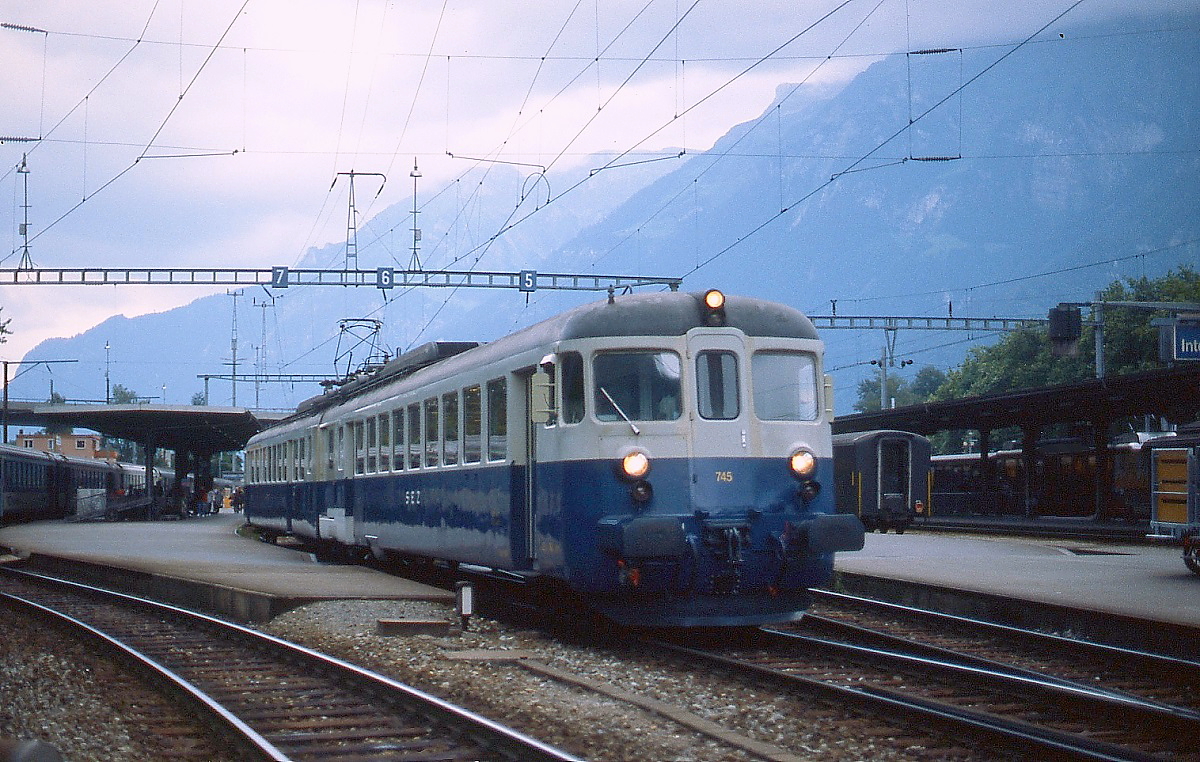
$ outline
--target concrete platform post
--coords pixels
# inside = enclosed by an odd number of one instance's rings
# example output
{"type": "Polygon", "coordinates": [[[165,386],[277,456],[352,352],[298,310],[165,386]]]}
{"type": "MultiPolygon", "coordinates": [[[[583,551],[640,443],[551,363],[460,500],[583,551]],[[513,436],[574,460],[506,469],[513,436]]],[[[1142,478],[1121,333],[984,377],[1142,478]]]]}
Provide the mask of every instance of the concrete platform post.
{"type": "Polygon", "coordinates": [[[161,512],[165,494],[159,490],[155,480],[154,465],[157,450],[155,438],[152,434],[148,434],[144,447],[144,459],[146,494],[150,499],[146,509],[146,518],[150,520],[156,520],[161,512]]]}
{"type": "Polygon", "coordinates": [[[1098,521],[1109,517],[1109,497],[1113,494],[1114,484],[1114,475],[1112,465],[1112,454],[1109,449],[1109,430],[1111,421],[1103,416],[1092,420],[1092,450],[1095,460],[1093,486],[1094,508],[1093,519],[1098,521]]]}
{"type": "Polygon", "coordinates": [[[1034,477],[1038,459],[1037,452],[1037,444],[1041,436],[1042,428],[1038,423],[1023,423],[1022,428],[1022,459],[1023,481],[1023,499],[1024,513],[1027,518],[1031,518],[1036,515],[1040,496],[1035,492],[1034,477]]]}

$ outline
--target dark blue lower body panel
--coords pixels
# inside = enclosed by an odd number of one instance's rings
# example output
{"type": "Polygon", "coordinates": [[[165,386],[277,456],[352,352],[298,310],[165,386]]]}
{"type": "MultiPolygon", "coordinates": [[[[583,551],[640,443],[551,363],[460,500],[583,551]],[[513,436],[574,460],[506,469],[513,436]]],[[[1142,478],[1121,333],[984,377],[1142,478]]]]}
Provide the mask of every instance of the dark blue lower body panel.
{"type": "MultiPolygon", "coordinates": [[[[503,465],[375,475],[336,482],[252,485],[247,489],[246,516],[251,523],[322,539],[329,530],[337,540],[388,551],[523,572],[564,582],[592,607],[623,623],[651,625],[704,626],[757,624],[797,619],[808,603],[806,588],[826,583],[832,573],[832,550],[855,549],[861,547],[862,527],[853,516],[833,516],[832,488],[804,499],[781,459],[694,461],[681,459],[657,461],[649,477],[651,499],[638,501],[631,486],[614,475],[611,462],[576,461],[540,463],[534,476],[535,506],[525,506],[525,469],[503,465]]],[[[832,486],[832,464],[822,461],[815,480],[832,486]]]]}

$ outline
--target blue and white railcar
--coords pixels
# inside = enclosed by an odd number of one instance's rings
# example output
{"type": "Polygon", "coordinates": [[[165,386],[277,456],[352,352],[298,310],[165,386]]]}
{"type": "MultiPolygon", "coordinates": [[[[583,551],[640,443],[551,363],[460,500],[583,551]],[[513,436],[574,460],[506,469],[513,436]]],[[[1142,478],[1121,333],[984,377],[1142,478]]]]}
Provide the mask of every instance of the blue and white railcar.
{"type": "Polygon", "coordinates": [[[805,315],[778,303],[708,294],[667,293],[625,296],[580,307],[489,344],[429,344],[394,360],[377,373],[303,404],[293,417],[253,438],[247,448],[246,517],[266,530],[368,549],[483,566],[563,582],[603,613],[623,623],[678,626],[745,625],[797,619],[808,604],[807,588],[825,583],[831,573],[833,551],[861,549],[864,529],[855,516],[834,514],[830,389],[821,372],[823,345],[805,315]]]}

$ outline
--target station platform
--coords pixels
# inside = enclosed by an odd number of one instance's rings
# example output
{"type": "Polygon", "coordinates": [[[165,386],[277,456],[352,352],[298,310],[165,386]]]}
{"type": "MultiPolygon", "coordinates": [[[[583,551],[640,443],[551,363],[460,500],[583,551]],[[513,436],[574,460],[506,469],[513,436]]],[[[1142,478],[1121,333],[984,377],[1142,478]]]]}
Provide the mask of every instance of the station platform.
{"type": "Polygon", "coordinates": [[[911,529],[903,535],[868,533],[863,551],[836,554],[837,587],[920,607],[985,618],[1018,626],[1070,632],[1105,642],[1135,648],[1149,648],[1191,659],[1200,658],[1200,576],[1186,569],[1179,546],[1076,539],[972,535],[911,529]]]}
{"type": "MultiPolygon", "coordinates": [[[[864,550],[836,554],[833,588],[878,596],[904,603],[1028,626],[1087,632],[1098,638],[1132,646],[1180,641],[1185,645],[1167,649],[1189,658],[1200,657],[1200,577],[1186,569],[1177,546],[1074,539],[971,535],[911,529],[903,535],[868,533],[864,550]]],[[[308,601],[355,598],[436,601],[453,604],[453,593],[359,566],[317,563],[309,553],[264,543],[237,533],[244,520],[241,514],[224,513],[178,521],[73,524],[43,522],[0,528],[0,546],[12,549],[35,567],[52,571],[58,558],[96,568],[97,581],[117,579],[130,589],[247,621],[261,621],[308,601]]]]}
{"type": "Polygon", "coordinates": [[[310,554],[241,536],[236,530],[245,523],[242,514],[220,513],[177,521],[89,523],[37,522],[0,528],[0,547],[8,548],[35,568],[50,571],[63,564],[58,559],[90,565],[95,580],[115,581],[131,592],[152,592],[173,602],[214,611],[245,621],[263,621],[303,603],[334,599],[416,600],[454,603],[454,593],[360,566],[318,563],[310,554]]]}

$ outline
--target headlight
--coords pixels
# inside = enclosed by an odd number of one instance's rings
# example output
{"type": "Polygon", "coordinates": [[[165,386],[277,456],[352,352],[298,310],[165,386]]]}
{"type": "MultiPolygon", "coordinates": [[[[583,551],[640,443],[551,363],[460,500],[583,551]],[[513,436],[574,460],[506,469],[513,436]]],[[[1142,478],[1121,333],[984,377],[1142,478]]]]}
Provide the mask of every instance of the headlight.
{"type": "Polygon", "coordinates": [[[704,297],[705,305],[711,310],[716,310],[720,309],[724,306],[725,300],[724,294],[720,291],[716,289],[711,289],[705,293],[704,297]]]}
{"type": "Polygon", "coordinates": [[[646,453],[639,451],[634,451],[625,455],[621,461],[621,472],[627,479],[636,480],[645,477],[650,468],[650,459],[646,453]]]}
{"type": "Polygon", "coordinates": [[[816,459],[812,452],[802,449],[796,451],[790,456],[789,465],[793,475],[800,479],[809,479],[815,474],[816,466],[816,459]]]}

